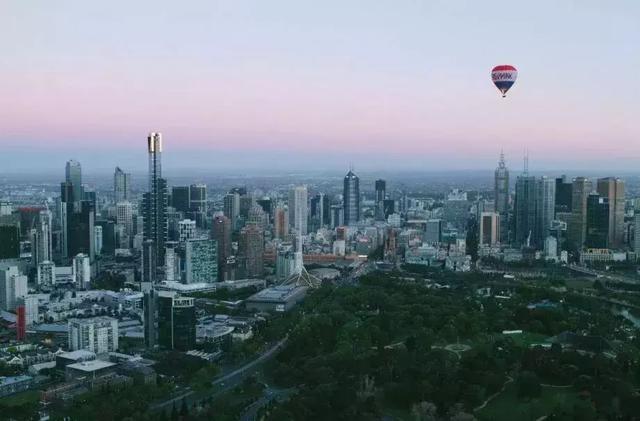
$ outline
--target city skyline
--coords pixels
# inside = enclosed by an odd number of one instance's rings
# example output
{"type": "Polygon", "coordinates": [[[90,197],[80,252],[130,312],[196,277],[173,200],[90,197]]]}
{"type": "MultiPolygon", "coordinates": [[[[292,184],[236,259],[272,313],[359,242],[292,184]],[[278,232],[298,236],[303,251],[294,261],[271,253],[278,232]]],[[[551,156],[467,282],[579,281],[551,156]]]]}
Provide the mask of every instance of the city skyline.
{"type": "Polygon", "coordinates": [[[41,169],[57,168],[52,159],[75,159],[92,168],[119,166],[139,170],[139,139],[152,129],[165,134],[172,152],[166,168],[344,168],[350,160],[360,169],[475,169],[492,167],[497,150],[503,149],[512,164],[526,147],[539,169],[635,169],[640,153],[634,121],[640,84],[632,71],[638,67],[638,55],[633,53],[640,38],[634,19],[639,6],[630,1],[608,6],[605,10],[590,2],[577,5],[548,3],[505,8],[500,4],[448,3],[376,5],[353,4],[303,6],[294,2],[227,4],[192,3],[190,10],[172,6],[148,8],[146,4],[127,5],[127,13],[121,13],[123,3],[104,5],[81,4],[32,6],[15,2],[8,5],[0,44],[5,52],[5,78],[0,79],[0,144],[5,152],[0,159],[0,166],[11,173],[19,170],[25,158],[41,169]],[[515,64],[520,78],[506,99],[502,99],[489,80],[490,68],[503,61],[515,64]],[[612,70],[625,87],[614,91],[606,81],[612,70]],[[158,26],[162,31],[143,31],[158,26]]]}

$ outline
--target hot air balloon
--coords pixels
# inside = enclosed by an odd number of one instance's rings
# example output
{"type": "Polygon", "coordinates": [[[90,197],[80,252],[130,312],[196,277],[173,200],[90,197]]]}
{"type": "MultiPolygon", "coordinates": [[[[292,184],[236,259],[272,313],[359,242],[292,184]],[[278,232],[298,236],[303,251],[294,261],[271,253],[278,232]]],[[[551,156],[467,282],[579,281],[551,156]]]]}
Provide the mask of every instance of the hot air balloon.
{"type": "Polygon", "coordinates": [[[503,99],[506,95],[506,92],[510,89],[515,82],[517,78],[517,69],[510,65],[498,65],[492,69],[491,76],[492,76],[492,80],[495,85],[501,92],[503,99]]]}

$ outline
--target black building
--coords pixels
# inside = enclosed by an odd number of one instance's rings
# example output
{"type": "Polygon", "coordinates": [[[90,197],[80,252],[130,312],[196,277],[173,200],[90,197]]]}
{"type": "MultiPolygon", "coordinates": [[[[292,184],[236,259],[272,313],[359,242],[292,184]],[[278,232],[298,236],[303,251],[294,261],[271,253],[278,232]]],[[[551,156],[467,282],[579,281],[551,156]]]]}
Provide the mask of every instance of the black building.
{"type": "Polygon", "coordinates": [[[187,351],[195,348],[196,338],[196,318],[194,302],[194,298],[188,297],[180,297],[176,292],[159,292],[156,300],[158,319],[158,343],[161,348],[183,351],[187,351]]]}
{"type": "Polygon", "coordinates": [[[572,180],[567,181],[567,177],[563,175],[562,177],[556,178],[555,203],[555,213],[568,213],[572,211],[572,180]]]}
{"type": "Polygon", "coordinates": [[[610,206],[609,201],[606,197],[602,197],[597,194],[590,194],[587,198],[587,223],[585,244],[587,248],[608,248],[609,228],[609,220],[610,206]]]}

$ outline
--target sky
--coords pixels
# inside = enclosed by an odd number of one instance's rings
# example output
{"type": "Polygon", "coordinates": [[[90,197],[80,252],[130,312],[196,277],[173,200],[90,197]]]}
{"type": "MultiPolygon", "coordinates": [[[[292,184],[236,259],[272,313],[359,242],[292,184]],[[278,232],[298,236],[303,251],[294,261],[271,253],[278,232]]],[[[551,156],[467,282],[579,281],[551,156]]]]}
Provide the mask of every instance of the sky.
{"type": "Polygon", "coordinates": [[[369,170],[421,170],[494,168],[501,148],[511,168],[521,169],[523,151],[528,148],[531,169],[636,169],[640,160],[640,1],[548,0],[529,1],[425,0],[304,0],[112,1],[104,2],[70,1],[0,0],[0,173],[62,169],[67,159],[79,159],[86,171],[112,169],[116,164],[133,171],[146,168],[146,134],[152,130],[164,133],[164,166],[169,168],[228,169],[330,169],[354,167],[369,170]],[[490,81],[490,70],[497,64],[511,64],[519,69],[517,82],[504,100],[490,81]]]}

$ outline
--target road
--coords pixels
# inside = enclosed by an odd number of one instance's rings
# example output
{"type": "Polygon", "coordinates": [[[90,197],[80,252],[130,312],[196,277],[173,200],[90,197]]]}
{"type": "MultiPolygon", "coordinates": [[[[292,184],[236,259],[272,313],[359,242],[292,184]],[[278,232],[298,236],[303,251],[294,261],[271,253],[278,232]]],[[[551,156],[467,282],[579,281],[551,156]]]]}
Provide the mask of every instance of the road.
{"type": "MultiPolygon", "coordinates": [[[[219,387],[209,396],[213,399],[215,399],[241,383],[247,373],[260,364],[271,358],[286,345],[289,338],[287,334],[285,337],[255,359],[239,368],[212,381],[212,385],[219,387]]],[[[179,408],[182,403],[183,398],[189,407],[193,406],[204,397],[200,395],[196,396],[196,391],[190,390],[168,400],[155,404],[150,407],[150,411],[170,410],[174,404],[179,408]]]]}

